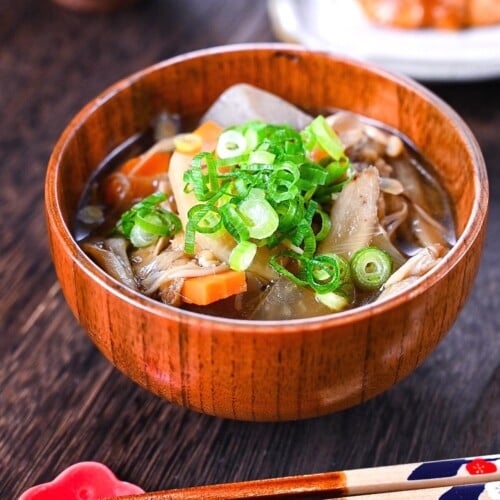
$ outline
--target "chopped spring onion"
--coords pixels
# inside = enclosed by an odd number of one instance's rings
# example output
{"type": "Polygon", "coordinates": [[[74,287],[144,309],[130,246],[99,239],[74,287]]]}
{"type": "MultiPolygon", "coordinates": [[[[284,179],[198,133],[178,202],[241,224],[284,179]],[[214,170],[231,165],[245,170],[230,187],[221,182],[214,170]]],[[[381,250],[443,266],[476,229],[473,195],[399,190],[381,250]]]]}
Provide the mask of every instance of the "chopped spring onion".
{"type": "Polygon", "coordinates": [[[143,230],[138,225],[134,225],[131,231],[130,236],[130,240],[133,246],[139,248],[148,246],[154,243],[158,240],[158,235],[153,234],[143,230]]]}
{"type": "Polygon", "coordinates": [[[349,163],[346,159],[346,157],[342,157],[340,160],[329,163],[326,167],[327,175],[327,179],[329,183],[338,180],[346,174],[349,167],[349,163]]]}
{"type": "MultiPolygon", "coordinates": [[[[312,221],[315,213],[319,206],[315,201],[311,201],[308,206],[302,219],[299,223],[296,232],[291,240],[295,245],[299,245],[303,242],[307,235],[313,235],[311,228],[312,221]]],[[[313,251],[316,249],[314,247],[313,251]]]]}
{"type": "Polygon", "coordinates": [[[197,199],[201,201],[207,201],[216,195],[219,190],[219,187],[217,175],[217,167],[216,162],[211,153],[201,152],[194,157],[191,162],[191,169],[185,173],[184,180],[191,185],[197,199]],[[204,168],[203,162],[206,162],[206,168],[204,168]]]}
{"type": "Polygon", "coordinates": [[[236,130],[230,129],[223,132],[219,137],[216,148],[217,157],[224,159],[236,157],[244,153],[247,148],[247,142],[243,134],[236,130]]]}
{"type": "Polygon", "coordinates": [[[174,235],[181,230],[181,224],[179,218],[172,213],[165,210],[147,211],[143,209],[137,212],[135,219],[135,223],[141,230],[153,235],[166,236],[174,235]]]}
{"type": "Polygon", "coordinates": [[[344,296],[334,292],[329,292],[327,293],[316,293],[315,298],[319,303],[321,303],[330,309],[335,312],[339,312],[345,309],[349,306],[349,300],[344,296]]]}
{"type": "Polygon", "coordinates": [[[366,247],[355,252],[350,261],[351,272],[354,283],[362,290],[373,291],[381,287],[387,280],[391,274],[392,270],[392,261],[389,255],[384,251],[376,247],[366,247]]]}
{"type": "Polygon", "coordinates": [[[350,282],[351,278],[351,272],[350,268],[349,263],[346,259],[341,256],[337,254],[332,253],[324,254],[325,255],[334,260],[335,260],[339,268],[340,276],[340,283],[346,283],[350,282]]]}
{"type": "Polygon", "coordinates": [[[250,236],[248,227],[239,212],[233,204],[227,203],[220,208],[223,223],[227,231],[238,241],[243,241],[248,240],[250,236]]]}
{"type": "Polygon", "coordinates": [[[311,258],[293,251],[285,251],[271,256],[270,264],[278,273],[290,279],[296,284],[300,286],[309,286],[316,292],[322,294],[331,292],[337,290],[342,283],[340,278],[341,276],[341,271],[337,260],[329,255],[322,255],[311,258]],[[286,259],[291,259],[296,261],[295,266],[298,269],[295,275],[281,263],[286,259]]]}
{"type": "Polygon", "coordinates": [[[344,147],[337,135],[329,125],[324,117],[321,115],[314,119],[308,127],[303,131],[303,136],[307,145],[305,146],[311,151],[317,143],[333,160],[338,160],[344,156],[344,147]]]}
{"type": "Polygon", "coordinates": [[[310,257],[315,253],[317,245],[315,236],[313,231],[311,227],[307,227],[305,233],[302,233],[303,237],[302,244],[303,255],[309,257],[310,257]]]}
{"type": "Polygon", "coordinates": [[[249,221],[248,230],[251,238],[262,239],[269,237],[275,232],[279,224],[279,219],[278,215],[269,202],[267,202],[265,198],[258,198],[250,196],[241,202],[238,207],[239,211],[245,220],[249,221]]]}
{"type": "Polygon", "coordinates": [[[161,236],[173,236],[181,230],[182,226],[181,222],[178,216],[160,206],[160,203],[166,199],[166,194],[158,192],[145,198],[140,202],[135,204],[127,211],[123,213],[115,228],[120,233],[129,238],[132,244],[137,247],[147,246],[155,242],[161,236]]]}
{"type": "Polygon", "coordinates": [[[269,176],[267,190],[270,196],[276,203],[288,199],[294,198],[300,192],[296,184],[302,176],[298,166],[292,162],[286,161],[279,165],[276,165],[273,171],[269,176]]]}
{"type": "MultiPolygon", "coordinates": [[[[193,192],[202,207],[208,205],[220,215],[223,228],[231,234],[237,242],[250,241],[258,246],[276,247],[284,240],[291,242],[307,258],[312,258],[316,250],[317,242],[325,238],[332,226],[328,214],[320,209],[320,203],[330,200],[331,193],[341,190],[345,182],[351,180],[344,175],[349,167],[349,161],[344,155],[342,146],[333,131],[322,130],[327,124],[322,117],[313,121],[302,134],[287,125],[274,125],[253,121],[227,129],[220,135],[215,153],[206,152],[200,153],[193,158],[190,169],[184,174],[185,192],[193,192]],[[311,160],[305,139],[326,149],[336,156],[324,157],[319,164],[311,160]]],[[[188,254],[194,252],[194,237],[197,230],[197,223],[193,222],[194,212],[190,212],[186,230],[185,249],[188,254]]],[[[220,226],[207,225],[202,232],[216,232],[220,226]]]]}
{"type": "Polygon", "coordinates": [[[322,210],[317,209],[316,213],[320,216],[321,223],[320,230],[315,234],[316,241],[321,241],[326,238],[330,231],[332,225],[330,216],[322,210]]]}
{"type": "Polygon", "coordinates": [[[299,286],[308,286],[315,291],[317,300],[334,310],[342,310],[352,302],[354,290],[351,278],[351,272],[349,264],[344,258],[336,254],[324,254],[311,257],[293,250],[288,250],[271,256],[270,265],[281,275],[289,279],[299,286]]]}
{"type": "Polygon", "coordinates": [[[299,267],[304,261],[303,257],[295,252],[291,251],[285,251],[278,254],[272,256],[269,262],[272,267],[281,275],[290,279],[291,281],[300,286],[307,286],[308,282],[302,279],[294,274],[285,267],[280,263],[285,259],[289,259],[296,260],[299,267]]]}
{"type": "Polygon", "coordinates": [[[286,233],[296,228],[304,216],[305,212],[304,204],[297,199],[293,200],[288,199],[277,204],[275,208],[280,218],[279,226],[279,230],[286,233]]]}
{"type": "Polygon", "coordinates": [[[326,293],[331,292],[337,289],[341,283],[340,278],[340,269],[337,260],[327,255],[320,255],[308,260],[306,264],[306,273],[308,284],[318,293],[326,293]]]}
{"type": "Polygon", "coordinates": [[[217,232],[222,226],[222,217],[219,211],[216,207],[206,204],[208,205],[194,205],[188,212],[188,222],[185,231],[185,241],[184,250],[186,254],[193,255],[195,252],[195,238],[196,232],[208,234],[217,232]]]}
{"type": "MultiPolygon", "coordinates": [[[[330,199],[332,193],[340,192],[349,179],[349,161],[338,138],[321,115],[300,133],[288,125],[272,125],[254,121],[226,129],[219,137],[215,152],[199,152],[203,141],[195,134],[179,134],[173,139],[178,152],[194,155],[190,168],[184,175],[185,191],[193,193],[199,203],[190,208],[185,229],[185,253],[194,255],[196,233],[217,236],[221,230],[228,232],[237,242],[229,257],[229,265],[235,271],[245,271],[252,264],[258,248],[262,246],[273,248],[286,243],[290,249],[273,255],[269,263],[279,274],[292,280],[295,284],[311,288],[335,309],[334,300],[349,303],[350,297],[342,290],[346,284],[352,288],[349,264],[337,255],[315,255],[317,242],[325,238],[331,229],[330,217],[321,207],[321,203],[330,199]],[[320,147],[325,153],[319,162],[313,161],[311,151],[320,147]]],[[[117,226],[118,230],[131,239],[135,247],[153,244],[160,236],[177,234],[182,228],[179,218],[159,205],[167,196],[156,192],[124,213],[117,226]]]]}
{"type": "Polygon", "coordinates": [[[245,271],[251,264],[256,254],[257,248],[255,244],[248,241],[242,241],[233,249],[229,257],[229,264],[230,268],[236,271],[245,271]]]}
{"type": "Polygon", "coordinates": [[[276,157],[276,155],[267,151],[253,151],[249,156],[248,162],[251,164],[266,164],[270,165],[273,164],[276,157]]]}
{"type": "Polygon", "coordinates": [[[195,231],[202,233],[216,233],[222,226],[222,219],[219,210],[215,207],[211,205],[194,205],[188,212],[189,223],[193,224],[195,231]]]}

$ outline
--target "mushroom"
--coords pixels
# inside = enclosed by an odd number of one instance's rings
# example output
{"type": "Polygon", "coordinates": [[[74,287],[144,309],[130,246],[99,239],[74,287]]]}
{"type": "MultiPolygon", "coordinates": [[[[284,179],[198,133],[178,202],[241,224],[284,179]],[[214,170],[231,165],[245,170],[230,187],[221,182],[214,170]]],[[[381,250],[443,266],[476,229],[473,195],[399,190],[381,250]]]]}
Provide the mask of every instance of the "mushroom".
{"type": "Polygon", "coordinates": [[[418,279],[424,275],[438,264],[445,252],[445,248],[438,244],[434,244],[422,249],[405,263],[395,272],[391,275],[385,284],[384,289],[377,300],[380,300],[396,294],[414,284],[418,279]]]}
{"type": "Polygon", "coordinates": [[[84,241],[81,245],[83,250],[101,267],[114,278],[133,289],[137,290],[137,285],[135,281],[130,262],[127,255],[127,249],[128,243],[124,238],[118,237],[104,239],[100,238],[90,238],[84,241]]]}

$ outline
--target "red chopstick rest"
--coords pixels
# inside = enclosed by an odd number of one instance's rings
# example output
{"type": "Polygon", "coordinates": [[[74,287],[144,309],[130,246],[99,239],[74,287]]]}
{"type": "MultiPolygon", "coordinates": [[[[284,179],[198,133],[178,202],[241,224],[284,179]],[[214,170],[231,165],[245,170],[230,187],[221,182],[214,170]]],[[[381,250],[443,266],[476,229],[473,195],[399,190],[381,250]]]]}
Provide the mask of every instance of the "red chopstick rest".
{"type": "Polygon", "coordinates": [[[137,486],[130,483],[118,480],[111,470],[103,464],[96,462],[80,462],[69,467],[59,474],[53,481],[32,487],[21,495],[20,500],[100,500],[107,497],[114,496],[123,496],[141,493],[145,492],[137,486]]]}

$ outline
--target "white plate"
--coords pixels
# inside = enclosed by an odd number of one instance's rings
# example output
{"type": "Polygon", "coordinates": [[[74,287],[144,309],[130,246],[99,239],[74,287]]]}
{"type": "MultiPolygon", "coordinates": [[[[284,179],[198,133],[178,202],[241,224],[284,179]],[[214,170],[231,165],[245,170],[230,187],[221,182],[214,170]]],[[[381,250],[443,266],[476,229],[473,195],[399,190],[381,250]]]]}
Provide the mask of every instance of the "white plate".
{"type": "Polygon", "coordinates": [[[500,26],[473,28],[459,31],[421,30],[406,30],[377,27],[368,21],[355,0],[268,0],[270,17],[277,37],[284,41],[300,43],[310,48],[325,50],[372,62],[393,71],[404,73],[418,79],[430,81],[477,80],[500,76],[500,26]]]}

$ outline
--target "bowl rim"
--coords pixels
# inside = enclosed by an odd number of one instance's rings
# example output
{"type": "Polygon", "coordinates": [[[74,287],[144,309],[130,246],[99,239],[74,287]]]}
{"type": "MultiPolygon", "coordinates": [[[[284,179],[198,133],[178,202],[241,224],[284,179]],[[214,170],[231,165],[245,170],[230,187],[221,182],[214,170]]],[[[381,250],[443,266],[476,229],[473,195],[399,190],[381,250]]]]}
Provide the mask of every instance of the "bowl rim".
{"type": "Polygon", "coordinates": [[[88,277],[120,299],[149,313],[168,319],[178,320],[183,317],[183,321],[201,326],[201,323],[216,325],[219,330],[257,332],[271,329],[275,332],[290,333],[299,330],[333,329],[360,320],[367,320],[374,316],[395,309],[405,302],[420,296],[446,276],[464,257],[479,235],[487,217],[489,188],[486,166],[478,143],[469,127],[452,107],[421,84],[409,77],[386,70],[374,64],[326,51],[308,49],[299,45],[284,43],[240,43],[195,50],[169,58],[151,65],[122,78],[105,89],[78,111],[64,129],[56,143],[49,160],[45,181],[45,204],[48,223],[54,214],[52,228],[59,236],[65,250],[88,277]],[[193,312],[167,305],[134,291],[110,276],[89,258],[78,245],[62,216],[61,201],[57,191],[60,163],[66,147],[86,119],[106,101],[145,76],[188,60],[221,54],[256,51],[304,54],[317,54],[377,75],[411,90],[445,114],[456,127],[468,149],[474,168],[474,197],[470,214],[462,233],[445,257],[424,277],[408,288],[388,298],[341,312],[308,318],[289,320],[246,320],[226,318],[193,312]]]}

